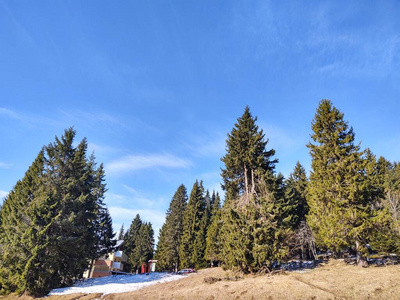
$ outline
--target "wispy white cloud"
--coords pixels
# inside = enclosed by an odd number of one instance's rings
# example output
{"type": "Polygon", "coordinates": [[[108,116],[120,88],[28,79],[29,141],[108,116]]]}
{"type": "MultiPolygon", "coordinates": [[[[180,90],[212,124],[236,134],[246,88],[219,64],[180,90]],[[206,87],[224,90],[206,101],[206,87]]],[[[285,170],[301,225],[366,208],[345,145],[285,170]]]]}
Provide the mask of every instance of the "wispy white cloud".
{"type": "Polygon", "coordinates": [[[154,209],[134,209],[126,208],[118,206],[110,206],[109,209],[112,219],[116,221],[114,224],[114,230],[118,230],[123,223],[126,230],[128,229],[132,221],[138,213],[142,220],[146,222],[151,222],[154,230],[156,240],[158,235],[159,230],[162,226],[165,220],[165,211],[162,211],[154,209]]]}
{"type": "Polygon", "coordinates": [[[107,191],[106,194],[106,198],[108,203],[113,203],[114,205],[120,203],[124,203],[125,199],[126,201],[126,196],[120,194],[112,193],[111,193],[107,191]]]}
{"type": "Polygon", "coordinates": [[[250,59],[269,65],[276,63],[282,65],[290,61],[291,65],[302,72],[323,73],[324,75],[356,77],[363,76],[378,77],[395,74],[399,74],[399,64],[398,55],[400,48],[400,37],[398,33],[398,19],[396,15],[388,10],[383,6],[378,6],[371,19],[365,17],[358,4],[350,3],[344,6],[333,2],[322,2],[315,5],[294,4],[289,6],[281,6],[269,1],[261,1],[257,3],[242,3],[237,10],[232,23],[235,31],[244,41],[245,53],[241,59],[246,60],[250,59]],[[358,19],[362,20],[350,30],[344,24],[352,23],[358,19]],[[368,24],[364,24],[365,20],[368,20],[368,24]]]}
{"type": "Polygon", "coordinates": [[[142,192],[138,191],[132,187],[122,184],[120,185],[129,193],[126,195],[116,194],[112,194],[111,196],[112,198],[107,197],[107,199],[114,199],[115,202],[123,204],[124,203],[134,203],[135,208],[136,207],[146,207],[148,208],[159,207],[159,203],[163,201],[157,198],[157,200],[152,199],[149,196],[142,192]]]}
{"type": "Polygon", "coordinates": [[[73,110],[69,111],[65,110],[60,110],[61,113],[70,123],[75,124],[83,121],[86,123],[101,123],[114,124],[118,124],[120,125],[121,123],[119,119],[109,114],[102,112],[92,112],[80,110],[73,110]]]}
{"type": "Polygon", "coordinates": [[[4,115],[12,119],[20,122],[24,124],[24,125],[31,126],[31,127],[40,125],[43,126],[43,125],[48,126],[58,126],[62,125],[62,121],[58,119],[49,118],[34,114],[30,114],[1,107],[0,108],[0,115],[4,115]]]}
{"type": "Polygon", "coordinates": [[[9,169],[12,165],[13,164],[9,164],[1,162],[0,163],[0,168],[5,169],[9,169]]]}
{"type": "MultiPolygon", "coordinates": [[[[381,18],[382,20],[387,18],[387,22],[381,22],[377,20],[373,20],[375,25],[373,31],[366,28],[362,29],[347,30],[339,24],[358,17],[359,10],[354,8],[340,14],[335,13],[340,9],[338,6],[329,4],[328,6],[322,6],[314,12],[315,17],[311,23],[302,39],[298,41],[298,53],[311,68],[313,72],[344,76],[383,76],[394,72],[398,72],[399,61],[397,59],[397,54],[400,49],[400,37],[395,29],[396,25],[388,14],[381,18]]],[[[382,11],[376,13],[376,16],[382,14],[382,11]]]]}
{"type": "MultiPolygon", "coordinates": [[[[123,126],[123,123],[117,118],[109,114],[101,112],[96,113],[77,110],[70,111],[60,110],[54,112],[50,118],[43,115],[20,111],[12,110],[4,107],[0,107],[0,115],[3,115],[24,125],[30,127],[44,127],[65,128],[74,125],[82,125],[91,126],[91,127],[105,124],[107,125],[112,125],[123,126]]],[[[110,147],[107,147],[91,144],[92,147],[101,150],[105,150],[109,152],[117,150],[110,147]]]]}
{"type": "Polygon", "coordinates": [[[22,117],[15,112],[11,110],[6,108],[0,107],[0,115],[4,115],[10,118],[18,120],[22,120],[22,117]]]}
{"type": "Polygon", "coordinates": [[[137,190],[136,192],[136,188],[135,190],[134,188],[124,184],[122,184],[123,187],[131,193],[135,195],[138,195],[139,194],[137,190]]]}
{"type": "Polygon", "coordinates": [[[121,191],[117,193],[113,193],[107,192],[106,195],[106,202],[111,206],[128,206],[128,208],[137,208],[141,207],[152,208],[160,207],[160,205],[164,205],[167,200],[159,196],[155,195],[149,195],[149,193],[139,190],[124,184],[121,184],[127,193],[124,193],[124,190],[119,190],[121,191]]]}
{"type": "Polygon", "coordinates": [[[23,23],[18,20],[11,11],[6,4],[2,1],[3,2],[0,2],[1,7],[3,8],[5,12],[6,13],[1,16],[5,17],[6,21],[13,26],[12,27],[12,28],[15,35],[17,37],[28,45],[36,48],[37,46],[35,41],[32,36],[27,29],[27,27],[23,25],[23,23]]]}
{"type": "Polygon", "coordinates": [[[88,144],[88,148],[90,152],[92,152],[104,154],[116,153],[121,151],[121,149],[113,147],[106,145],[101,145],[89,142],[88,144]]]}
{"type": "Polygon", "coordinates": [[[222,157],[225,151],[225,147],[226,135],[221,133],[217,133],[213,132],[213,133],[201,136],[196,136],[195,140],[190,143],[185,145],[195,156],[208,157],[213,156],[217,156],[222,157]]]}
{"type": "Polygon", "coordinates": [[[140,169],[155,168],[161,167],[162,168],[186,168],[190,166],[191,162],[185,159],[180,158],[170,154],[144,154],[142,155],[129,155],[113,161],[105,166],[107,174],[111,174],[116,175],[129,172],[135,171],[140,169]]]}

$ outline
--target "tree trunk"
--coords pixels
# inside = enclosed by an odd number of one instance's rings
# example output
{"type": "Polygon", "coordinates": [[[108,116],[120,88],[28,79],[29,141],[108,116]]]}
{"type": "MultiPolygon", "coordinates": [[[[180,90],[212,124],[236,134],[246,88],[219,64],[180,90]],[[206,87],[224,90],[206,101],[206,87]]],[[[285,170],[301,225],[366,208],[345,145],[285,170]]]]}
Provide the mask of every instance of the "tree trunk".
{"type": "Polygon", "coordinates": [[[90,265],[89,267],[88,278],[92,278],[92,274],[94,266],[94,259],[91,259],[90,265]]]}
{"type": "Polygon", "coordinates": [[[251,194],[254,195],[255,193],[255,184],[254,175],[254,171],[255,170],[251,169],[251,173],[252,185],[252,190],[251,194]]]}
{"type": "Polygon", "coordinates": [[[360,251],[360,245],[359,241],[356,240],[356,245],[357,261],[357,265],[361,267],[367,267],[368,265],[366,260],[362,253],[360,251]]]}
{"type": "Polygon", "coordinates": [[[244,171],[245,187],[245,191],[246,197],[247,197],[249,193],[248,184],[247,172],[247,168],[245,164],[244,167],[244,171]]]}

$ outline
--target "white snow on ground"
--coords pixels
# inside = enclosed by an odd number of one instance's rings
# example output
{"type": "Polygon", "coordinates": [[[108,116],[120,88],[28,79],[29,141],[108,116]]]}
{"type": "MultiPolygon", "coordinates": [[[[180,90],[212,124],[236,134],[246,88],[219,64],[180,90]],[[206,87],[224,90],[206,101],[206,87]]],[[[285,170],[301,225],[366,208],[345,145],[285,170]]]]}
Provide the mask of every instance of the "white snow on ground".
{"type": "Polygon", "coordinates": [[[120,293],[136,290],[148,286],[159,283],[177,280],[184,278],[185,276],[168,273],[163,273],[153,272],[148,275],[115,275],[99,278],[95,278],[77,282],[71,287],[55,289],[50,292],[49,295],[61,295],[77,293],[83,293],[87,294],[92,293],[103,293],[101,294],[120,293]]]}

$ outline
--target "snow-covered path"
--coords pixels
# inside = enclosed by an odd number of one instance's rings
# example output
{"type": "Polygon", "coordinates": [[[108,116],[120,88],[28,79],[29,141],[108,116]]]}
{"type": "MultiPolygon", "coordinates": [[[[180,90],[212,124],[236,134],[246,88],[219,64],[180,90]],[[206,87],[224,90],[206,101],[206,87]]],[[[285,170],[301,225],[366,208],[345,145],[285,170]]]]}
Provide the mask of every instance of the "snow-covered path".
{"type": "Polygon", "coordinates": [[[52,290],[48,295],[62,295],[76,293],[100,293],[104,294],[128,292],[142,288],[151,285],[159,283],[177,280],[184,278],[185,276],[168,273],[161,273],[155,272],[148,275],[115,275],[99,278],[89,279],[85,281],[76,282],[72,287],[62,288],[52,290]]]}

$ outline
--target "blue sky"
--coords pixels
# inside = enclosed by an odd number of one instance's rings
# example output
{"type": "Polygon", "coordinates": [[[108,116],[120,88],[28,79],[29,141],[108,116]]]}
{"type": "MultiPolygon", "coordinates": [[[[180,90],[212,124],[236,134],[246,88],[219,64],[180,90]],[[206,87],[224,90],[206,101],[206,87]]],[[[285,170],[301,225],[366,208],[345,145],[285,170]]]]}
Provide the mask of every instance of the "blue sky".
{"type": "Polygon", "coordinates": [[[180,184],[185,184],[189,192],[195,180],[202,179],[206,188],[220,190],[220,158],[224,155],[226,135],[248,104],[269,141],[268,146],[274,148],[278,159],[277,171],[289,175],[298,159],[309,171],[310,159],[306,145],[310,140],[310,125],[319,101],[326,98],[342,111],[356,133],[357,142],[392,161],[398,161],[400,157],[399,113],[400,109],[400,1],[246,1],[34,1],[0,1],[0,163],[0,195],[4,196],[24,174],[42,147],[61,135],[66,128],[74,126],[77,131],[77,142],[86,137],[98,163],[104,162],[108,190],[106,198],[117,231],[123,222],[127,228],[137,212],[145,220],[153,223],[157,235],[172,196],[180,184]]]}

